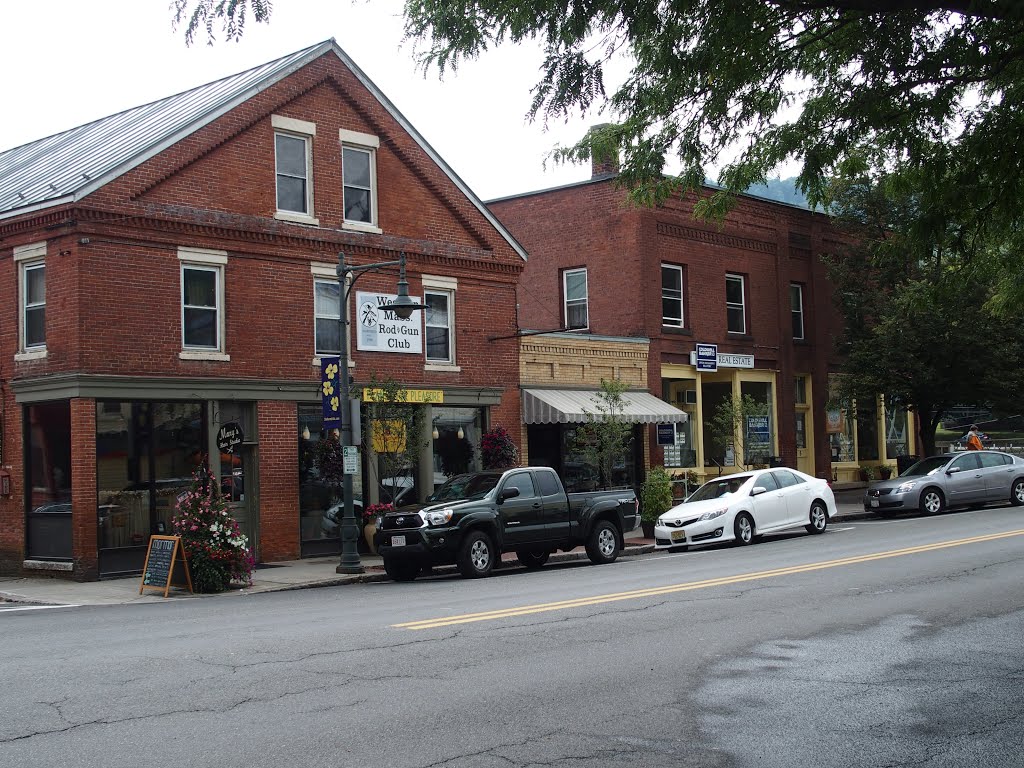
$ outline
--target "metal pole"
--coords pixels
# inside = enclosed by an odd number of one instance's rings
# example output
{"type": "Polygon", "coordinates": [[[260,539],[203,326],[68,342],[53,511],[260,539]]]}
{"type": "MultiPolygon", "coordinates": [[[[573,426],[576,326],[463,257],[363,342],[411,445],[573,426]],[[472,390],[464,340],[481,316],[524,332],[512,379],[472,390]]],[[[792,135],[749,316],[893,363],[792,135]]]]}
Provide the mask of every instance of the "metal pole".
{"type": "MultiPolygon", "coordinates": [[[[340,312],[339,325],[341,333],[339,359],[339,373],[341,389],[341,442],[342,450],[352,445],[352,434],[349,365],[349,331],[347,278],[349,271],[345,264],[345,253],[339,251],[337,273],[339,284],[339,292],[340,312]]],[[[364,573],[364,568],[360,561],[357,542],[362,529],[355,517],[352,476],[346,472],[343,476],[343,515],[341,523],[342,548],[340,562],[336,569],[336,573],[353,574],[364,573]]]]}

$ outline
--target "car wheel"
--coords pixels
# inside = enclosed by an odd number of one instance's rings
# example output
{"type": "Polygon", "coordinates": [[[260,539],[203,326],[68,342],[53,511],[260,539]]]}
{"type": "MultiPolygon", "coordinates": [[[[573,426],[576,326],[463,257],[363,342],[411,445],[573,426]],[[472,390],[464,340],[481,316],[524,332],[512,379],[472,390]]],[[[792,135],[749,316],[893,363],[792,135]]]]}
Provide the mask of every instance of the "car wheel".
{"type": "Polygon", "coordinates": [[[920,508],[919,510],[922,515],[932,515],[940,513],[943,509],[945,504],[943,494],[936,488],[928,488],[922,492],[920,499],[920,508]]]}
{"type": "Polygon", "coordinates": [[[1024,478],[1016,479],[1011,488],[1010,501],[1012,505],[1017,506],[1024,505],[1024,478]]]}
{"type": "Polygon", "coordinates": [[[735,541],[738,546],[745,546],[751,544],[755,537],[753,520],[747,512],[741,512],[737,516],[734,522],[734,529],[735,541]]]}
{"type": "Polygon", "coordinates": [[[468,533],[460,549],[457,563],[460,573],[467,578],[478,578],[487,577],[494,566],[496,552],[489,536],[482,531],[476,530],[468,533]]]}
{"type": "Polygon", "coordinates": [[[549,551],[523,550],[517,550],[516,555],[519,563],[527,568],[534,569],[542,567],[547,561],[550,555],[549,551]]]}
{"type": "Polygon", "coordinates": [[[586,543],[586,553],[593,564],[606,564],[614,562],[617,558],[619,553],[619,538],[615,527],[609,522],[605,520],[599,520],[594,526],[586,543]]]}
{"type": "Polygon", "coordinates": [[[811,506],[809,513],[809,522],[805,527],[808,532],[814,534],[820,534],[825,532],[827,528],[828,520],[827,508],[819,501],[815,501],[811,506]]]}
{"type": "Polygon", "coordinates": [[[405,559],[400,559],[384,558],[383,564],[386,574],[393,580],[399,582],[408,582],[413,581],[421,569],[421,565],[418,562],[405,559]]]}

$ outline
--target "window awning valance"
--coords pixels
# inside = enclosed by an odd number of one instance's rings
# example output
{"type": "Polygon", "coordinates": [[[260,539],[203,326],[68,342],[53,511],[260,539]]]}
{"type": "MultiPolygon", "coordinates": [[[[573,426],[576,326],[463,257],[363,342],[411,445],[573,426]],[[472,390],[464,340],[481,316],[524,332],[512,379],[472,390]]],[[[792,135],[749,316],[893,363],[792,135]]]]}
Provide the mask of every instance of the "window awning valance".
{"type": "MultiPolygon", "coordinates": [[[[566,423],[584,423],[590,418],[601,419],[599,407],[601,403],[598,390],[522,389],[523,420],[525,424],[566,423]]],[[[629,391],[622,394],[625,405],[622,414],[623,420],[629,423],[656,423],[685,422],[688,418],[686,413],[646,392],[629,391]]]]}

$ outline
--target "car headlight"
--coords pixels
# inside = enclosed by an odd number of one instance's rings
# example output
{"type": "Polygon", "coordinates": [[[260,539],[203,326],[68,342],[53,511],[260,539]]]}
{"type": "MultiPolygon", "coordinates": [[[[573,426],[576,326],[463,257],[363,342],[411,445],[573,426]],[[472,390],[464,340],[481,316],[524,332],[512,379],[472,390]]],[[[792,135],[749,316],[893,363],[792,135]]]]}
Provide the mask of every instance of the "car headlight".
{"type": "Polygon", "coordinates": [[[911,490],[917,485],[916,481],[908,481],[901,484],[895,491],[897,494],[909,492],[911,490]]]}
{"type": "Polygon", "coordinates": [[[450,521],[454,512],[452,508],[444,508],[440,509],[427,511],[425,514],[426,520],[430,525],[437,526],[444,525],[450,521]]]}
{"type": "Polygon", "coordinates": [[[704,521],[714,519],[721,516],[725,514],[728,508],[723,508],[721,509],[704,513],[698,519],[698,521],[704,521]]]}

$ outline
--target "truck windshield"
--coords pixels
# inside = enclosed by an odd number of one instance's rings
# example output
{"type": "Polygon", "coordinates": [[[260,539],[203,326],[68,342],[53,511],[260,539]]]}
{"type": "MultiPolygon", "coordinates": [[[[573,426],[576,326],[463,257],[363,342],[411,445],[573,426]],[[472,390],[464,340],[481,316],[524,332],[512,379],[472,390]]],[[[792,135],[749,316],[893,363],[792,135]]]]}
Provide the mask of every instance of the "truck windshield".
{"type": "Polygon", "coordinates": [[[450,479],[429,497],[428,501],[436,502],[474,500],[481,498],[494,489],[501,476],[500,474],[467,474],[456,476],[450,479]]]}

